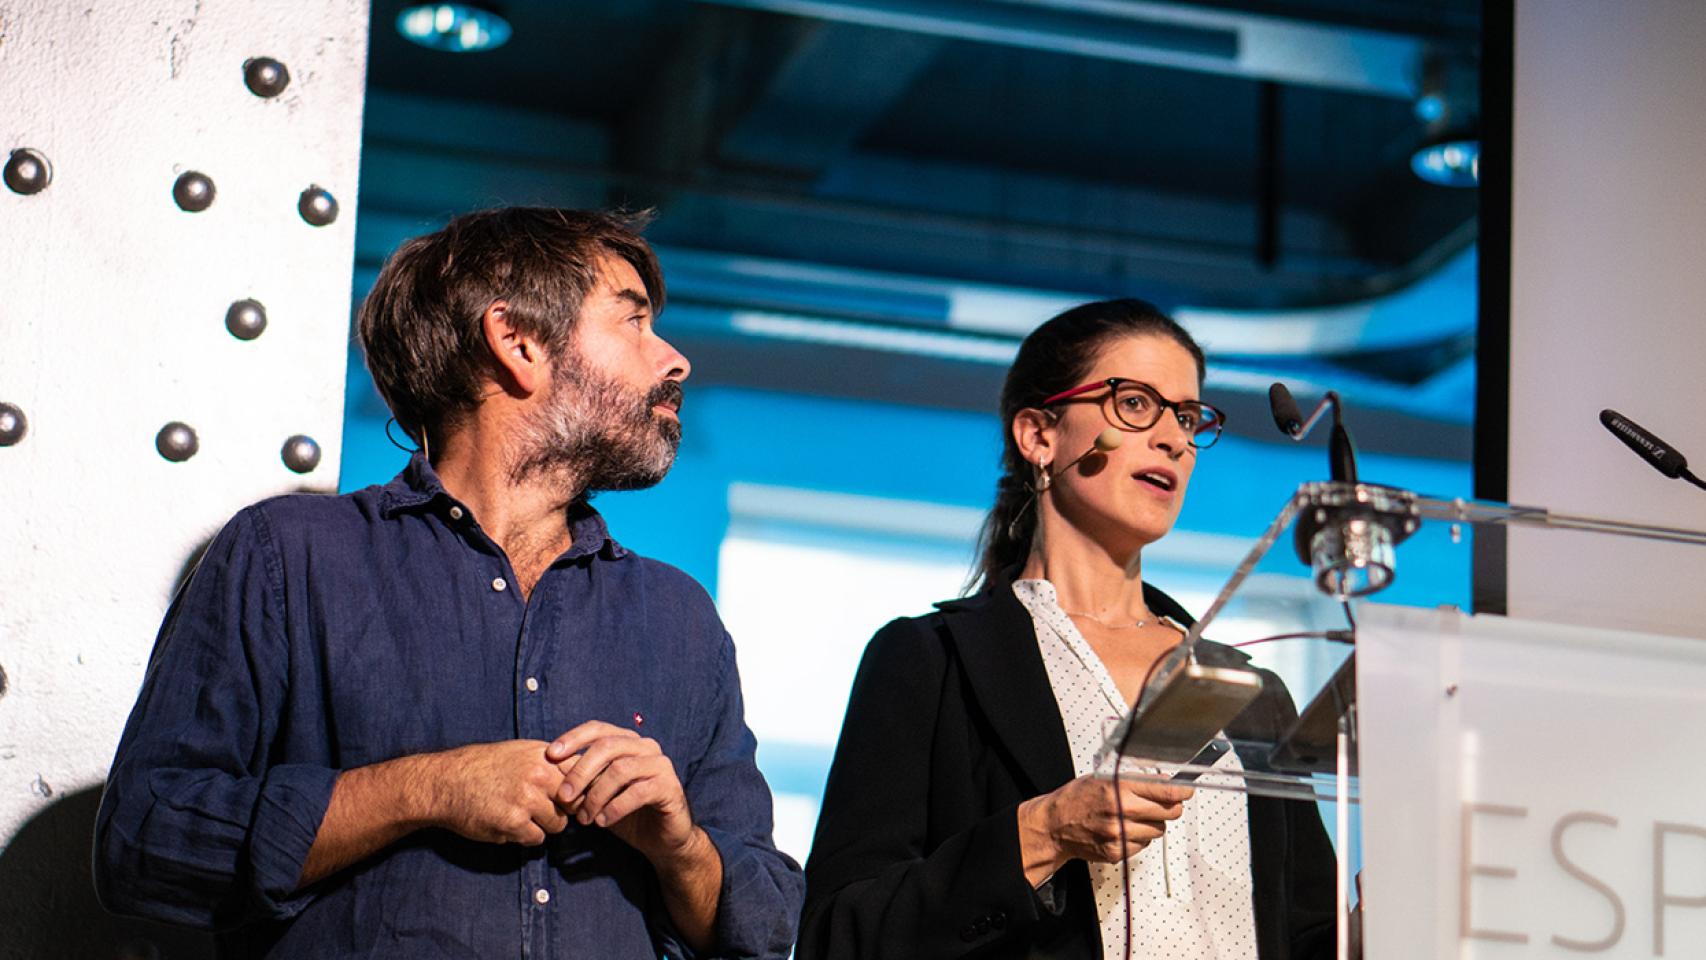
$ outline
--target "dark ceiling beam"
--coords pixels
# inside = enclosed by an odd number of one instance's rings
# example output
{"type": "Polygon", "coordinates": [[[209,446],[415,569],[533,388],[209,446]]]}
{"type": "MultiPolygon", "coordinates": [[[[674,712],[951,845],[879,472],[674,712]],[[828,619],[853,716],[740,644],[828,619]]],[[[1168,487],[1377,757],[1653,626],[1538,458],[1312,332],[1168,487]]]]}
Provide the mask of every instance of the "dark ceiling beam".
{"type": "Polygon", "coordinates": [[[657,188],[667,183],[691,181],[714,148],[718,124],[738,61],[746,53],[751,27],[750,19],[710,7],[694,6],[670,47],[650,62],[656,67],[638,83],[641,89],[632,106],[611,129],[611,160],[616,168],[641,175],[613,189],[610,204],[634,207],[658,207],[668,203],[668,192],[657,188]]]}
{"type": "Polygon", "coordinates": [[[1323,87],[1404,100],[1416,98],[1427,43],[1411,36],[1196,5],[1172,0],[1130,0],[1116,4],[1101,0],[845,0],[699,0],[706,3],[934,36],[1292,84],[1323,87]]]}
{"type": "MultiPolygon", "coordinates": [[[[1261,271],[1251,245],[1251,211],[1236,205],[1154,191],[1003,174],[994,180],[1059,201],[1015,208],[1007,190],[991,190],[976,168],[866,155],[836,166],[837,190],[806,186],[791,178],[710,170],[650,175],[617,164],[615,147],[601,128],[536,111],[386,93],[369,98],[361,186],[362,210],[437,215],[505,203],[658,205],[664,214],[653,234],[677,245],[988,282],[1236,308],[1272,308],[1356,300],[1405,286],[1472,241],[1473,229],[1455,231],[1438,249],[1380,261],[1287,208],[1282,235],[1289,237],[1271,272],[1261,271]],[[1095,219],[1068,219],[1071,210],[1098,210],[1095,219]],[[503,136],[488,135],[495,122],[503,136]]],[[[1413,216],[1473,216],[1455,209],[1464,193],[1439,188],[1428,202],[1448,209],[1393,211],[1391,199],[1358,197],[1371,234],[1413,216]]]]}
{"type": "Polygon", "coordinates": [[[827,198],[779,188],[778,182],[702,175],[680,178],[644,176],[598,164],[570,164],[509,157],[475,146],[464,152],[438,141],[428,146],[369,138],[363,150],[361,193],[364,210],[409,215],[437,215],[502,204],[597,206],[612,201],[659,206],[661,217],[650,233],[661,242],[758,255],[992,282],[1142,296],[1159,301],[1199,300],[1198,290],[1212,290],[1221,305],[1259,307],[1355,298],[1389,284],[1380,266],[1343,256],[1311,257],[1293,249],[1271,272],[1261,271],[1251,254],[1247,229],[1226,240],[1142,237],[1126,231],[1019,222],[999,216],[922,210],[907,206],[827,198]]]}
{"type": "Polygon", "coordinates": [[[1279,259],[1281,250],[1281,215],[1284,202],[1283,133],[1281,105],[1281,85],[1264,81],[1260,86],[1257,125],[1255,197],[1257,210],[1256,260],[1265,269],[1272,269],[1279,259]]]}
{"type": "Polygon", "coordinates": [[[988,282],[1143,297],[1168,303],[1200,298],[1209,289],[1219,303],[1258,306],[1321,301],[1327,286],[1342,297],[1355,297],[1379,272],[1377,267],[1335,258],[1323,261],[1296,257],[1270,273],[1260,271],[1251,255],[1246,234],[1233,245],[1146,238],[1124,232],[1021,223],[997,217],[960,215],[771,193],[681,191],[658,227],[661,243],[687,237],[702,248],[988,282]]]}
{"type": "Polygon", "coordinates": [[[803,25],[761,89],[723,137],[717,148],[718,159],[726,164],[810,180],[821,174],[833,161],[850,150],[869,127],[884,116],[895,100],[907,91],[945,41],[938,37],[915,33],[899,33],[856,24],[810,21],[803,25]]]}
{"type": "Polygon", "coordinates": [[[1480,0],[1434,0],[1428,3],[1418,3],[1414,0],[1192,0],[1194,5],[1217,10],[1278,18],[1327,26],[1368,30],[1411,37],[1444,47],[1467,51],[1477,48],[1481,38],[1480,0]]]}

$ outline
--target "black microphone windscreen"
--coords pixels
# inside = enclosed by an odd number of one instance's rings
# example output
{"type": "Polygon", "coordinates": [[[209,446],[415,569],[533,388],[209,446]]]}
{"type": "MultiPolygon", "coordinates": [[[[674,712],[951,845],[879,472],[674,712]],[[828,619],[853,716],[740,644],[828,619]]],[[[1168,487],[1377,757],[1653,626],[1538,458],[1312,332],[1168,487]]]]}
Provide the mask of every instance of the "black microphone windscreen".
{"type": "Polygon", "coordinates": [[[1666,476],[1673,479],[1681,476],[1687,469],[1687,459],[1662,440],[1632,421],[1613,410],[1603,409],[1599,416],[1601,423],[1621,441],[1666,476]]]}
{"type": "Polygon", "coordinates": [[[1329,449],[1331,476],[1333,480],[1354,484],[1358,482],[1358,477],[1354,445],[1347,430],[1342,423],[1334,423],[1330,436],[1329,449]]]}
{"type": "Polygon", "coordinates": [[[1302,414],[1295,400],[1286,386],[1280,382],[1275,382],[1270,387],[1269,392],[1270,408],[1276,424],[1282,432],[1295,437],[1302,428],[1302,414]]]}

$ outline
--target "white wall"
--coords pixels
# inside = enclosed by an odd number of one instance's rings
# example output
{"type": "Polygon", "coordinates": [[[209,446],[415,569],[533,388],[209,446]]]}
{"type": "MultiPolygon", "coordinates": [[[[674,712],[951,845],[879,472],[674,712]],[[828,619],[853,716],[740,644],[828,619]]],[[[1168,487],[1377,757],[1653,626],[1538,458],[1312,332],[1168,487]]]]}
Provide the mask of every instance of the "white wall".
{"type": "MultiPolygon", "coordinates": [[[[259,2],[13,0],[0,3],[0,159],[21,146],[37,149],[51,162],[52,183],[35,196],[0,188],[0,398],[24,410],[30,428],[21,443],[0,449],[0,661],[7,687],[0,699],[0,849],[0,957],[38,955],[13,923],[64,910],[85,891],[65,889],[78,841],[141,678],[164,607],[191,554],[243,503],[300,487],[332,490],[338,474],[368,10],[365,0],[259,2]],[[276,98],[258,97],[245,86],[244,61],[266,55],[284,63],[291,81],[276,98]],[[169,462],[155,451],[155,434],[170,420],[189,424],[199,433],[199,453],[184,463],[169,462]],[[173,182],[187,169],[211,176],[218,192],[210,209],[190,214],[173,202],[173,182]],[[264,303],[270,320],[262,336],[246,342],[226,331],[226,308],[244,297],[264,303]],[[312,184],[330,191],[341,210],[331,225],[313,227],[298,213],[298,196],[312,184]],[[310,435],[323,451],[317,468],[303,475],[286,468],[280,449],[293,434],[310,435]]],[[[85,955],[61,942],[53,955],[85,955]]],[[[98,913],[68,922],[100,926],[98,913]]]]}
{"type": "MultiPolygon", "coordinates": [[[[1706,529],[1706,492],[1660,475],[1612,438],[1596,421],[1600,408],[1616,408],[1691,456],[1696,473],[1706,474],[1706,113],[1706,4],[1681,0],[1515,0],[1509,499],[1515,502],[1652,523],[1706,529]]],[[[1507,607],[1511,615],[1662,630],[1684,622],[1696,637],[1706,631],[1706,550],[1612,544],[1604,540],[1539,533],[1511,537],[1507,607]]]]}

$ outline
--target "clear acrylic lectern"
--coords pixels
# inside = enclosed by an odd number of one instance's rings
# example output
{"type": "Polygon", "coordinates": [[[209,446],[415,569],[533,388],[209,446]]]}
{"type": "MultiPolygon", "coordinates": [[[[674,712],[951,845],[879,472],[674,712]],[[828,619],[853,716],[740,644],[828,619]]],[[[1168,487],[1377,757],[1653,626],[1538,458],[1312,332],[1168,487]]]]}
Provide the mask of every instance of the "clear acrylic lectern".
{"type": "MultiPolygon", "coordinates": [[[[1589,589],[1553,596],[1519,618],[1465,614],[1471,551],[1476,538],[1552,558],[1589,583],[1637,572],[1664,592],[1706,593],[1706,532],[1632,523],[1480,501],[1434,498],[1379,485],[1320,482],[1298,488],[1176,650],[1158,665],[1135,710],[1107,737],[1100,771],[1129,780],[1192,779],[1194,786],[1320,803],[1337,843],[1341,916],[1348,916],[1356,847],[1362,861],[1367,955],[1377,957],[1569,956],[1586,949],[1609,956],[1652,956],[1655,946],[1706,943],[1706,869],[1698,879],[1675,865],[1706,856],[1706,814],[1693,812],[1706,788],[1706,773],[1688,751],[1706,732],[1706,618],[1646,609],[1607,627],[1608,599],[1589,589]],[[1244,723],[1241,706],[1278,683],[1286,687],[1298,713],[1262,724],[1244,723]],[[1364,601],[1433,566],[1463,577],[1415,576],[1422,583],[1462,579],[1460,593],[1403,590],[1405,606],[1364,601]],[[1663,783],[1644,794],[1605,786],[1649,781],[1663,770],[1663,783]],[[1310,571],[1311,597],[1298,597],[1296,573],[1310,571]],[[1613,853],[1631,846],[1649,853],[1639,864],[1613,853]]],[[[1341,923],[1340,956],[1351,950],[1347,923],[1341,923]]]]}

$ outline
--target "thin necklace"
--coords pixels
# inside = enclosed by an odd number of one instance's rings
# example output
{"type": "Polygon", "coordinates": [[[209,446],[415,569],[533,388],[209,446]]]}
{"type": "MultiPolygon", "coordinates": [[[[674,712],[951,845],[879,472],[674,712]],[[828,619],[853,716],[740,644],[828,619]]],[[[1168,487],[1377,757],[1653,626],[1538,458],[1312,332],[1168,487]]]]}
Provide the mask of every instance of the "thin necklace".
{"type": "Polygon", "coordinates": [[[1152,622],[1152,617],[1140,619],[1133,623],[1112,623],[1088,613],[1064,611],[1071,617],[1087,619],[1108,629],[1134,629],[1141,628],[1152,622]]]}

